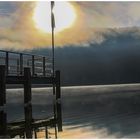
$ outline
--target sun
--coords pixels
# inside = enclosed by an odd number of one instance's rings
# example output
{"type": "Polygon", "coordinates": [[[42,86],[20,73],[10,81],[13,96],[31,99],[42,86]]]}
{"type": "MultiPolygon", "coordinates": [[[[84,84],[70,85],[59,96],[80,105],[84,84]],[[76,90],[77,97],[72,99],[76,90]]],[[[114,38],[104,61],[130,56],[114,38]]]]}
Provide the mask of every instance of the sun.
{"type": "MultiPolygon", "coordinates": [[[[74,8],[72,4],[68,2],[62,1],[64,2],[55,2],[55,5],[53,10],[55,18],[55,33],[57,33],[66,29],[66,28],[70,28],[74,24],[76,17],[76,13],[74,8]]],[[[50,2],[40,1],[39,3],[39,0],[36,4],[33,15],[33,20],[35,23],[36,28],[37,28],[42,31],[47,33],[51,33],[51,13],[50,2]]]]}

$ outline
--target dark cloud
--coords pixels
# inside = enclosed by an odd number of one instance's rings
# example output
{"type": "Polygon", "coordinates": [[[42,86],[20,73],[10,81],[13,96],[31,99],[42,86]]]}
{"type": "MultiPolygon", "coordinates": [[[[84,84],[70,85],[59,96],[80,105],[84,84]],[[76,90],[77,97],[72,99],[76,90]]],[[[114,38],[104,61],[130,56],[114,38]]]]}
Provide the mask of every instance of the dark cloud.
{"type": "MultiPolygon", "coordinates": [[[[140,66],[139,59],[140,61],[140,33],[139,35],[140,28],[136,28],[117,29],[113,29],[115,30],[110,29],[110,34],[108,31],[108,34],[104,34],[104,41],[99,44],[100,43],[95,43],[89,42],[87,47],[83,47],[80,45],[76,47],[74,46],[66,46],[62,48],[55,48],[55,52],[56,68],[57,69],[61,70],[62,77],[62,85],[87,85],[92,84],[90,85],[99,84],[112,84],[129,83],[133,83],[140,82],[139,76],[140,66]]],[[[51,50],[47,49],[38,49],[31,52],[34,53],[46,55],[47,55],[51,54],[51,50]]]]}

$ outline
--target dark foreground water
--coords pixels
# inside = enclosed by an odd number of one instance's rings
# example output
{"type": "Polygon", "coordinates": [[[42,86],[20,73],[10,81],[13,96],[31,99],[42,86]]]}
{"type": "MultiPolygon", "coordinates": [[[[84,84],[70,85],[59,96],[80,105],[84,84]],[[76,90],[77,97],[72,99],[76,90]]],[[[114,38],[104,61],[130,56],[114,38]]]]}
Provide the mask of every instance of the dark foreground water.
{"type": "MultiPolygon", "coordinates": [[[[140,138],[140,84],[131,84],[127,85],[120,85],[98,86],[90,86],[72,87],[68,87],[62,88],[62,97],[63,119],[63,133],[59,133],[59,138],[140,138]]],[[[44,88],[40,89],[33,89],[33,118],[48,117],[54,113],[52,112],[53,106],[52,107],[53,102],[52,89],[48,88],[44,88]]],[[[7,104],[8,120],[13,121],[23,119],[23,91],[19,89],[13,90],[7,90],[7,100],[8,100],[7,104]]]]}

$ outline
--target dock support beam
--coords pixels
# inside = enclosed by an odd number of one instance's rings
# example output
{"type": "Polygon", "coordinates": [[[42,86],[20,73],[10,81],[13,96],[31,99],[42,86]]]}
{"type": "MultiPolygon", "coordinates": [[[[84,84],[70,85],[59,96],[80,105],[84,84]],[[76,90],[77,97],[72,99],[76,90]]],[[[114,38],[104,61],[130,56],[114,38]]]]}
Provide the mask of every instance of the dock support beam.
{"type": "Polygon", "coordinates": [[[24,68],[24,105],[25,121],[25,130],[26,138],[32,138],[32,111],[31,96],[31,75],[30,68],[24,68]]]}
{"type": "Polygon", "coordinates": [[[1,65],[0,68],[0,138],[6,138],[7,134],[7,115],[5,111],[6,99],[6,67],[1,65]]]}
{"type": "Polygon", "coordinates": [[[56,71],[56,108],[57,120],[58,130],[59,132],[62,131],[62,114],[61,111],[62,113],[61,108],[61,90],[60,85],[61,87],[60,82],[60,71],[56,71]]]}

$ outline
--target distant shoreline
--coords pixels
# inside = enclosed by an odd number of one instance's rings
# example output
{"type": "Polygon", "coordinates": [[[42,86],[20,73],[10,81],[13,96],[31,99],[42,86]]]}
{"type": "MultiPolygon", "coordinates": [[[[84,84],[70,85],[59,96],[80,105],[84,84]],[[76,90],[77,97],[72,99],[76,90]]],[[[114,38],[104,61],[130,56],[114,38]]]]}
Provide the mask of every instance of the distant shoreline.
{"type": "MultiPolygon", "coordinates": [[[[70,85],[60,86],[63,88],[77,88],[81,87],[79,88],[84,87],[82,88],[95,87],[93,86],[98,87],[115,87],[119,86],[117,87],[131,86],[136,86],[140,87],[140,83],[128,83],[124,84],[120,83],[122,84],[112,84],[98,85],[70,85]]],[[[7,89],[19,89],[23,88],[23,85],[13,85],[15,86],[11,85],[7,85],[7,89]]],[[[51,86],[47,85],[32,85],[32,88],[51,88],[51,86]]]]}

